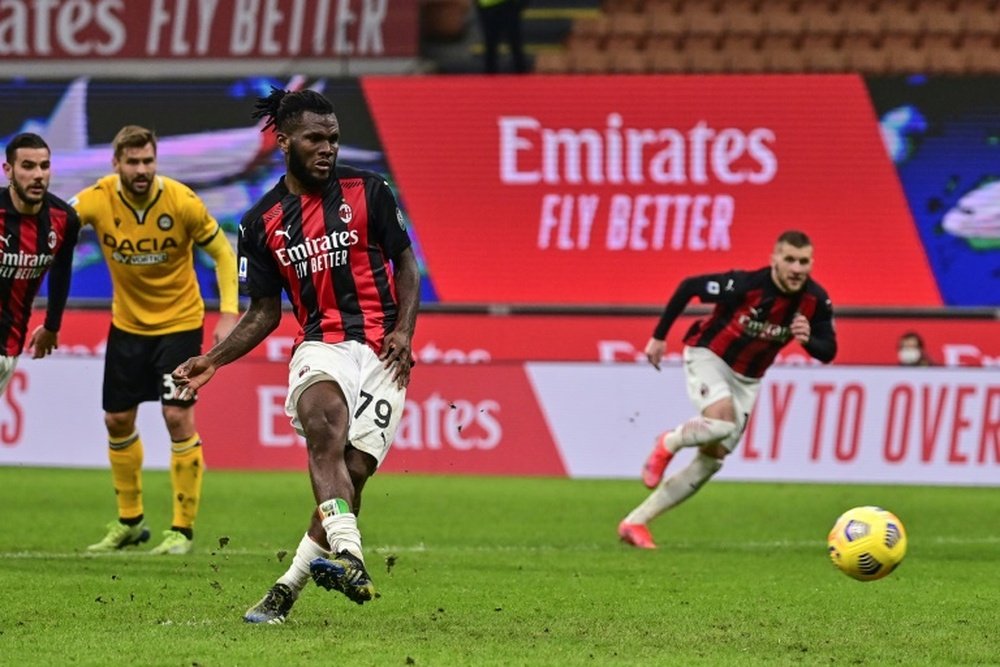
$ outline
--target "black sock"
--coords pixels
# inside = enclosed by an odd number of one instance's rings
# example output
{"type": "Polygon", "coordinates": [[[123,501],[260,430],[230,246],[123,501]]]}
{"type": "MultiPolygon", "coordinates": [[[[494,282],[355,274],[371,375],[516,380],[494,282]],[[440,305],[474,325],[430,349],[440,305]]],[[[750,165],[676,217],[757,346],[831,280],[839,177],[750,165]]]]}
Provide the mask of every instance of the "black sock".
{"type": "Polygon", "coordinates": [[[184,527],[172,526],[171,530],[178,532],[184,535],[188,539],[193,541],[193,529],[188,527],[184,527]]]}

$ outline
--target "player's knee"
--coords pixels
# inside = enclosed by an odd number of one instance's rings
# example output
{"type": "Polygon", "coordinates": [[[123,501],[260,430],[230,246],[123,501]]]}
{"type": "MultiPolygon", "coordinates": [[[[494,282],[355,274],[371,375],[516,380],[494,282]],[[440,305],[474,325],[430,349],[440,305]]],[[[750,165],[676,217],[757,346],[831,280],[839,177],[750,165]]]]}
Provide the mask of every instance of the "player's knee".
{"type": "Polygon", "coordinates": [[[705,427],[713,444],[725,441],[738,433],[738,427],[736,423],[732,421],[706,417],[704,419],[705,427]]]}
{"type": "Polygon", "coordinates": [[[722,461],[730,452],[722,443],[716,443],[704,446],[700,448],[701,453],[709,457],[722,461]]]}
{"type": "Polygon", "coordinates": [[[162,407],[162,413],[165,424],[172,438],[176,439],[187,436],[188,438],[194,431],[194,420],[192,408],[166,405],[162,407]]]}
{"type": "Polygon", "coordinates": [[[104,419],[106,428],[109,435],[114,438],[122,438],[131,435],[135,430],[135,422],[133,413],[109,413],[105,412],[104,419]]]}

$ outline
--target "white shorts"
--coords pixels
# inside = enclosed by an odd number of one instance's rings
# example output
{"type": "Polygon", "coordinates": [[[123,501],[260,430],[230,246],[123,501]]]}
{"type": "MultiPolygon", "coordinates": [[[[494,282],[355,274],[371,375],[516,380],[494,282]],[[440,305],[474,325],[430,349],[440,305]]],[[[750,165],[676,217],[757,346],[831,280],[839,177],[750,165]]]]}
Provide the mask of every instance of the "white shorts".
{"type": "Polygon", "coordinates": [[[297,403],[304,390],[317,382],[332,381],[339,385],[346,398],[351,419],[348,434],[350,445],[373,456],[380,466],[392,444],[403,410],[405,399],[405,389],[400,389],[392,379],[393,369],[386,369],[371,348],[354,340],[333,344],[307,341],[298,346],[289,364],[289,388],[285,408],[286,413],[291,419],[291,424],[300,435],[305,436],[297,412],[297,403]]]}
{"type": "Polygon", "coordinates": [[[760,378],[751,378],[736,372],[721,358],[709,349],[703,347],[685,346],[683,351],[684,367],[689,398],[701,413],[709,406],[725,398],[732,400],[739,427],[739,433],[721,442],[730,452],[735,449],[753,411],[760,385],[760,378]]]}
{"type": "Polygon", "coordinates": [[[0,396],[4,393],[15,372],[19,357],[15,356],[0,356],[0,396]]]}

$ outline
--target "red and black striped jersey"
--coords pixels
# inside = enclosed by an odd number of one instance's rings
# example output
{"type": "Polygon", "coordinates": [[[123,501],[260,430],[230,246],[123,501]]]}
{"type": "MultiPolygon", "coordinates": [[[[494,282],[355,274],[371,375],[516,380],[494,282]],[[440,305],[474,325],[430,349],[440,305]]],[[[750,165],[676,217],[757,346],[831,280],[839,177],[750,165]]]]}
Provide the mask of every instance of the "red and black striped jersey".
{"type": "Polygon", "coordinates": [[[391,262],[411,245],[400,210],[387,183],[375,173],[338,165],[332,178],[322,193],[296,195],[289,192],[283,178],[245,215],[240,224],[238,247],[241,292],[252,298],[287,294],[300,327],[295,346],[304,341],[340,342],[350,339],[367,344],[379,354],[384,336],[394,328],[399,311],[391,262]]]}
{"type": "Polygon", "coordinates": [[[837,352],[831,300],[824,289],[810,277],[799,292],[785,294],[773,283],[770,266],[753,271],[741,271],[695,276],[683,281],[669,303],[653,335],[662,341],[670,326],[691,298],[699,297],[701,301],[716,304],[710,316],[695,322],[684,337],[685,345],[709,348],[735,371],[747,377],[761,378],[781,349],[793,338],[790,326],[796,314],[801,313],[810,321],[810,341],[803,347],[815,358],[825,363],[831,362],[837,352]]]}
{"type": "Polygon", "coordinates": [[[38,214],[22,214],[16,210],[8,188],[4,188],[0,194],[0,355],[17,356],[23,351],[34,299],[45,275],[51,269],[48,304],[45,327],[51,331],[59,330],[71,280],[73,251],[79,234],[80,220],[71,205],[47,192],[38,214]]]}

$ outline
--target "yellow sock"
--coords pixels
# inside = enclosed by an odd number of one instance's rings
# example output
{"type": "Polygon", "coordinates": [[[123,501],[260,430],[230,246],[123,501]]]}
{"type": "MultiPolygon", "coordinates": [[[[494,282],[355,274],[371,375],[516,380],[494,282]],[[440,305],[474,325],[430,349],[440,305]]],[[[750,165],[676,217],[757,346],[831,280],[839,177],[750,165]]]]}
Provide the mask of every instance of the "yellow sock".
{"type": "Polygon", "coordinates": [[[109,438],[109,458],[120,519],[130,519],[143,515],[142,490],[142,480],[141,476],[144,450],[140,436],[137,431],[124,438],[109,438]]]}
{"type": "Polygon", "coordinates": [[[172,442],[171,453],[171,478],[173,493],[173,527],[192,529],[198,511],[204,468],[204,460],[200,437],[196,433],[185,440],[172,442]]]}

